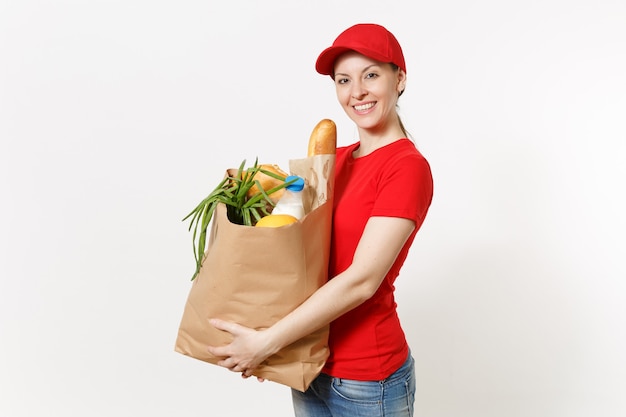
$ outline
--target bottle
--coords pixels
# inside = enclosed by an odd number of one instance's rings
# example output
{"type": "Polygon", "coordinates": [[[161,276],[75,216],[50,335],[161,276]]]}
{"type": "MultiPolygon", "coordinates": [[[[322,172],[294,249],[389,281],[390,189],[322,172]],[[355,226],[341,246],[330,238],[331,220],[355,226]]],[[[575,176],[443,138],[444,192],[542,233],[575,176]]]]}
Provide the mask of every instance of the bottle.
{"type": "Polygon", "coordinates": [[[304,187],[304,178],[292,175],[286,178],[285,182],[289,182],[295,180],[294,182],[286,186],[284,193],[272,211],[272,214],[288,214],[300,220],[304,217],[305,213],[302,200],[302,191],[304,187]]]}

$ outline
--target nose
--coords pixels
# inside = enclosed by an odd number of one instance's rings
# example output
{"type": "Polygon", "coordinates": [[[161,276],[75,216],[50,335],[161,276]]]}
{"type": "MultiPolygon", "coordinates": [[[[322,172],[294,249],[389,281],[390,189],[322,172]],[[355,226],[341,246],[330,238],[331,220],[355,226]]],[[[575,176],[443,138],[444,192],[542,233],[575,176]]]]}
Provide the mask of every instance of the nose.
{"type": "Polygon", "coordinates": [[[363,99],[367,94],[367,92],[360,81],[355,81],[352,83],[351,90],[351,95],[354,99],[359,100],[363,99]]]}

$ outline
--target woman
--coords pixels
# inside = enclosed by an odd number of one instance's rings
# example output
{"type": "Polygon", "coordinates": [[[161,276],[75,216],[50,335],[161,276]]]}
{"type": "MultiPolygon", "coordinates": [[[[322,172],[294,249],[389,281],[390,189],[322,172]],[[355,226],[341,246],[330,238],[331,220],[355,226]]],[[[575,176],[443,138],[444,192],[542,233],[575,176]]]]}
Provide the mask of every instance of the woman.
{"type": "Polygon", "coordinates": [[[426,215],[432,199],[432,179],[429,165],[410,140],[397,112],[397,102],[406,85],[406,66],[401,48],[394,35],[378,24],[358,24],[342,32],[330,47],[323,51],[316,62],[316,70],[334,80],[338,100],[348,116],[357,126],[359,142],[337,149],[333,226],[328,282],[298,308],[266,330],[257,331],[229,322],[213,320],[212,325],[233,335],[233,342],[225,347],[209,347],[210,354],[226,358],[218,364],[247,377],[265,359],[291,343],[330,323],[330,356],[322,372],[304,393],[292,390],[295,416],[412,416],[415,388],[414,363],[396,312],[394,297],[394,283],[414,238],[426,215]]]}

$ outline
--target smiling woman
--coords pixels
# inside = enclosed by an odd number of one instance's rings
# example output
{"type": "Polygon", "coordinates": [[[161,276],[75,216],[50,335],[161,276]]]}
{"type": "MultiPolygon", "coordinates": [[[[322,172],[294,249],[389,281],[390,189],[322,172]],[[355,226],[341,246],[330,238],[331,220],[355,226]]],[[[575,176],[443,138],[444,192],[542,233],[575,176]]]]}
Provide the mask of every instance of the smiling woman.
{"type": "MultiPolygon", "coordinates": [[[[337,97],[349,117],[359,126],[359,121],[364,118],[352,117],[361,114],[368,114],[370,109],[378,102],[374,100],[377,92],[383,99],[388,93],[386,115],[397,118],[397,122],[405,137],[409,137],[408,133],[396,111],[397,100],[404,92],[406,85],[406,66],[402,48],[393,34],[380,25],[360,24],[352,27],[342,33],[335,41],[333,45],[322,52],[316,63],[316,68],[319,73],[330,76],[335,81],[337,97]],[[378,80],[380,76],[386,77],[384,81],[378,80]],[[358,102],[366,97],[368,101],[358,102]],[[392,74],[388,74],[388,68],[392,70],[392,74]],[[350,107],[355,110],[350,112],[350,107]]],[[[387,117],[378,120],[387,121],[387,117]]],[[[380,103],[379,108],[384,106],[380,103]]],[[[396,121],[390,120],[391,124],[396,121]]]]}
{"type": "Polygon", "coordinates": [[[374,24],[357,24],[344,31],[318,58],[316,68],[319,73],[330,76],[334,81],[337,98],[346,114],[357,125],[358,142],[337,149],[329,280],[296,309],[267,329],[257,331],[229,322],[213,319],[212,326],[232,334],[230,345],[208,348],[211,354],[224,358],[219,364],[246,376],[267,358],[281,349],[330,323],[329,357],[321,373],[304,393],[293,389],[292,396],[296,416],[358,415],[412,417],[415,388],[414,362],[397,314],[394,293],[394,284],[415,237],[426,216],[432,199],[433,185],[429,164],[408,137],[397,112],[397,102],[406,85],[406,67],[401,47],[394,35],[382,26],[374,24]]]}

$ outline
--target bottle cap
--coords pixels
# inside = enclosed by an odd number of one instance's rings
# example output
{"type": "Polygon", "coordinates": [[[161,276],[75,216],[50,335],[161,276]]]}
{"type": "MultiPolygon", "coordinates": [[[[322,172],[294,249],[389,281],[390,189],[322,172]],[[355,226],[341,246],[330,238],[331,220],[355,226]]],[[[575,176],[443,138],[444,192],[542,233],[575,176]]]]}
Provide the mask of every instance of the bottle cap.
{"type": "Polygon", "coordinates": [[[286,186],[287,189],[291,191],[302,191],[304,187],[305,183],[303,178],[293,175],[289,175],[291,176],[286,177],[285,182],[289,182],[293,180],[295,180],[294,182],[286,186]]]}

